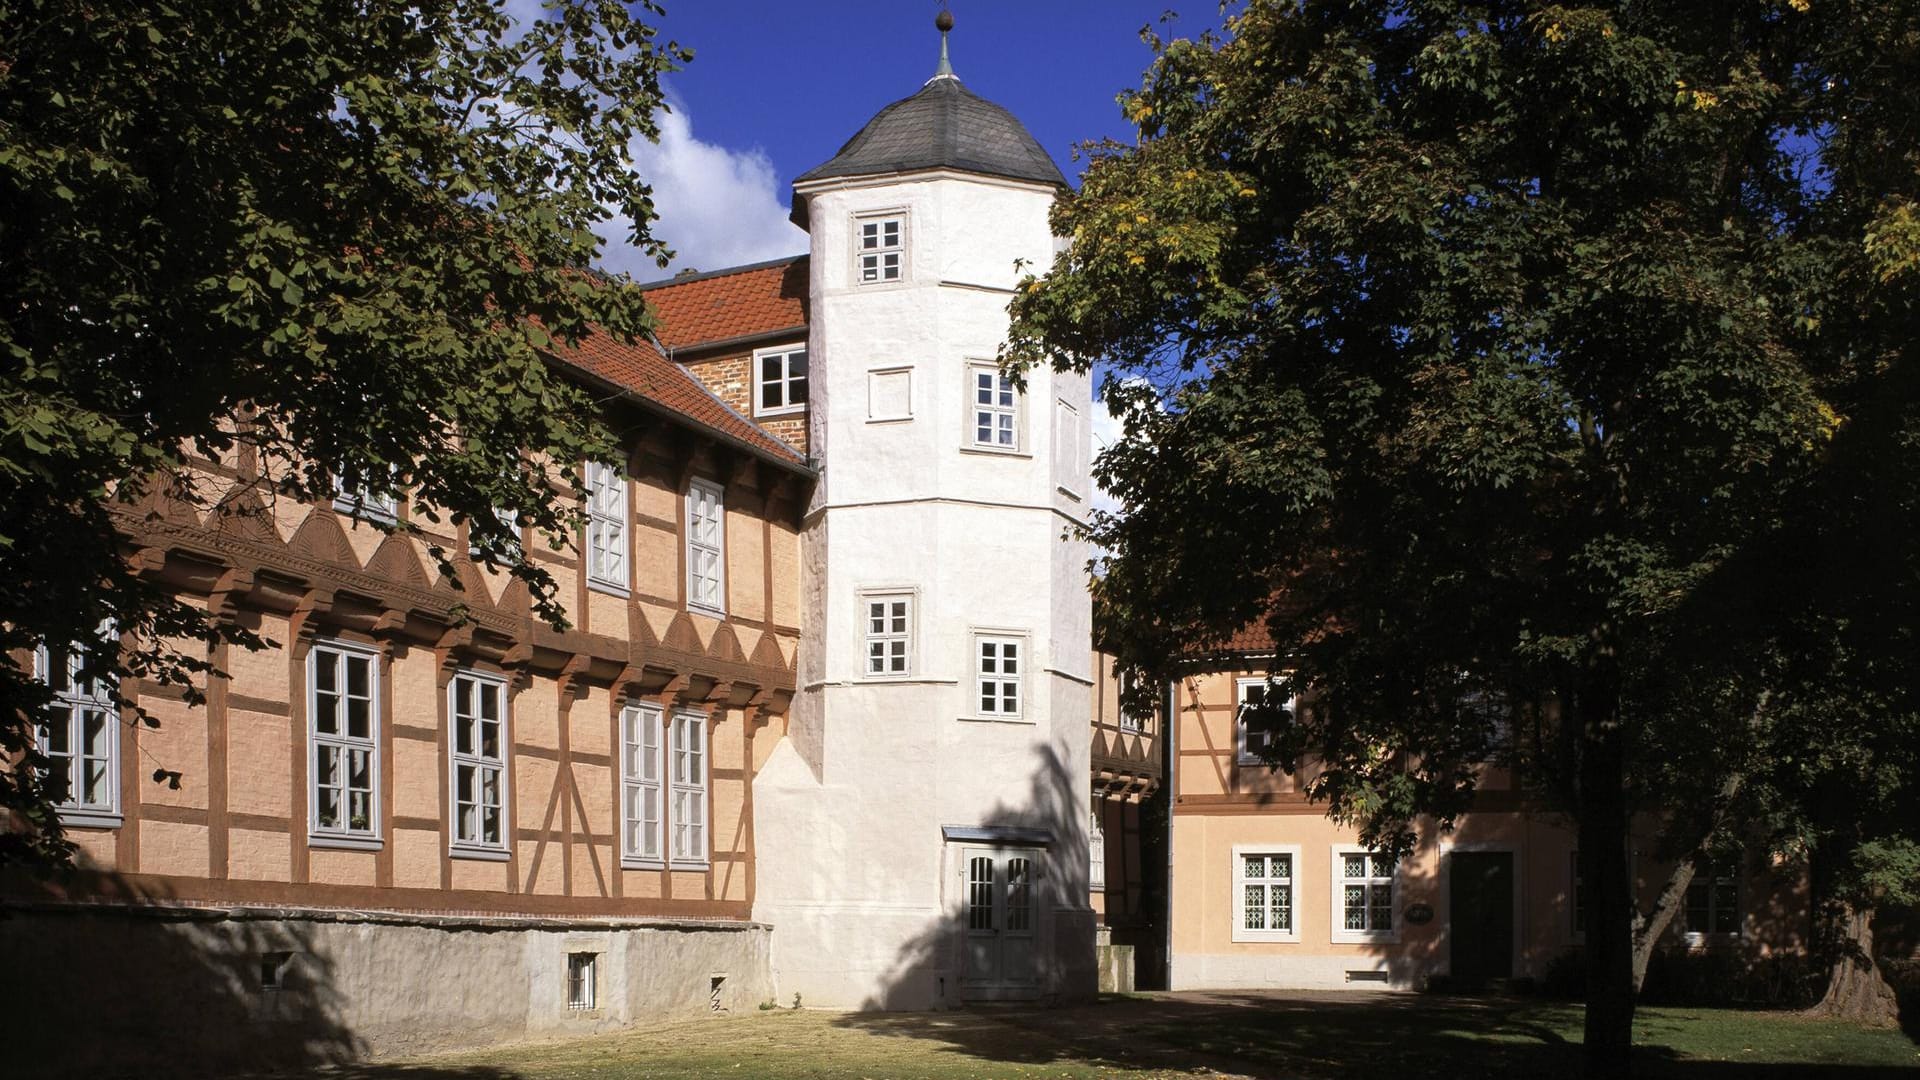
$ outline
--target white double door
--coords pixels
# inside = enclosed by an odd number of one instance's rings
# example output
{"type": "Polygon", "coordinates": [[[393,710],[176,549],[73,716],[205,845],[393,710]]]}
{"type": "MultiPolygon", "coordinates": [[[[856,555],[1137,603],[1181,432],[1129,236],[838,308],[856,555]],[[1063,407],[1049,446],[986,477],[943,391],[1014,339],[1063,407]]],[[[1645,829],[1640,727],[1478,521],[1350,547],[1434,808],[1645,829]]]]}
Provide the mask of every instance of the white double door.
{"type": "Polygon", "coordinates": [[[959,852],[960,915],[964,940],[962,995],[973,999],[1013,999],[1038,996],[1040,990],[1040,960],[1043,919],[1043,895],[1040,886],[1045,853],[1039,848],[991,848],[967,847],[959,852]]]}

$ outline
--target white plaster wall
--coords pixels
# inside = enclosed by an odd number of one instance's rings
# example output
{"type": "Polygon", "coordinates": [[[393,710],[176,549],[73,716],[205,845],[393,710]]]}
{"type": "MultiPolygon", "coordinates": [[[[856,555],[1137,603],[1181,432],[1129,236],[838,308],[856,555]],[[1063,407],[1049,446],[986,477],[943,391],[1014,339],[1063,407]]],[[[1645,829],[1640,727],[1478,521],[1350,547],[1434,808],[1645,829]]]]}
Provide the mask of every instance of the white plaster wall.
{"type": "Polygon", "coordinates": [[[1086,492],[1085,455],[1054,454],[1054,401],[1064,398],[1090,411],[1086,377],[1030,373],[1019,453],[968,450],[969,360],[993,361],[1006,333],[1006,306],[1021,272],[1044,272],[1054,249],[1046,217],[1053,193],[1044,187],[947,173],[830,184],[809,193],[812,234],[812,424],[822,469],[805,540],[806,597],[801,685],[789,734],[756,779],[757,919],[774,924],[773,959],[779,995],[822,1006],[920,1008],[957,1002],[956,879],[941,826],[1027,826],[1053,830],[1043,881],[1050,906],[1045,994],[1081,995],[1094,989],[1093,916],[1086,903],[1085,806],[1088,763],[1090,620],[1084,545],[1062,539],[1079,507],[1057,489],[1086,492]],[[914,671],[906,680],[869,680],[864,677],[862,591],[909,588],[917,596],[914,671]],[[1026,637],[1023,713],[1017,722],[977,719],[973,702],[973,634],[977,629],[1026,637]],[[895,210],[907,215],[908,268],[900,283],[855,286],[852,244],[856,214],[895,210]],[[911,418],[869,422],[870,371],[911,368],[911,418]],[[1056,476],[1056,462],[1069,462],[1079,475],[1056,476]]]}

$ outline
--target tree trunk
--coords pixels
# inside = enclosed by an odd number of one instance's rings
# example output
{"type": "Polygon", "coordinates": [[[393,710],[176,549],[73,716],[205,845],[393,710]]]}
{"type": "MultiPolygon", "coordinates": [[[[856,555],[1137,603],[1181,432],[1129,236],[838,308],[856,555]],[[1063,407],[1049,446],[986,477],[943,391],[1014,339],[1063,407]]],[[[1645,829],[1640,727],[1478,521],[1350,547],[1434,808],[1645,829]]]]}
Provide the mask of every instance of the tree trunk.
{"type": "Polygon", "coordinates": [[[1625,747],[1614,705],[1617,698],[1583,708],[1579,837],[1583,876],[1588,891],[1587,938],[1587,1001],[1584,1031],[1584,1053],[1589,1077],[1628,1076],[1634,1006],[1633,959],[1633,902],[1629,866],[1629,815],[1625,794],[1625,747]]]}
{"type": "Polygon", "coordinates": [[[1682,903],[1696,871],[1693,858],[1685,858],[1675,865],[1652,910],[1644,920],[1635,919],[1632,961],[1633,985],[1636,995],[1642,990],[1651,956],[1657,944],[1668,928],[1682,903]]]}
{"type": "MultiPolygon", "coordinates": [[[[1697,869],[1692,856],[1680,861],[1673,869],[1653,909],[1644,920],[1635,917],[1633,951],[1633,985],[1636,996],[1642,989],[1652,953],[1679,910],[1697,869]]],[[[1744,771],[1732,770],[1724,778],[1713,802],[1709,824],[1695,849],[1704,851],[1725,828],[1735,799],[1740,793],[1745,777],[1744,771]]],[[[1759,693],[1748,724],[1749,730],[1757,735],[1771,699],[1771,689],[1759,693]]]]}
{"type": "Polygon", "coordinates": [[[1892,1027],[1898,1024],[1898,1006],[1894,991],[1881,974],[1873,955],[1872,908],[1843,903],[1840,907],[1839,929],[1841,938],[1825,993],[1821,1001],[1808,1010],[1808,1015],[1849,1021],[1879,1027],[1892,1027]]]}

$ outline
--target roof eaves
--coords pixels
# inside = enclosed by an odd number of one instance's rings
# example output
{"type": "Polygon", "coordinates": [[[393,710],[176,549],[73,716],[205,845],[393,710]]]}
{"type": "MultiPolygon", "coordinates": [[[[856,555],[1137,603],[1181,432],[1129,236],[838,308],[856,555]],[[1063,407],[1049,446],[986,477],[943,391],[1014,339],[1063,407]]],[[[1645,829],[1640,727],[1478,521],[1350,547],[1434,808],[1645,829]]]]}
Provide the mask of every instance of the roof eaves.
{"type": "Polygon", "coordinates": [[[669,358],[678,361],[686,354],[696,353],[703,354],[725,349],[798,337],[804,338],[810,328],[807,323],[772,330],[755,332],[728,338],[679,345],[663,348],[669,358]]]}
{"type": "MultiPolygon", "coordinates": [[[[554,356],[555,361],[564,365],[578,376],[621,399],[655,415],[682,424],[722,443],[744,451],[759,459],[781,467],[797,475],[811,479],[819,474],[797,449],[748,420],[749,424],[771,441],[789,451],[792,456],[779,454],[698,419],[635,391],[578,363],[554,356]]],[[[688,375],[688,380],[712,396],[698,380],[688,375]]],[[[740,413],[720,403],[727,412],[739,418],[740,413]]]]}

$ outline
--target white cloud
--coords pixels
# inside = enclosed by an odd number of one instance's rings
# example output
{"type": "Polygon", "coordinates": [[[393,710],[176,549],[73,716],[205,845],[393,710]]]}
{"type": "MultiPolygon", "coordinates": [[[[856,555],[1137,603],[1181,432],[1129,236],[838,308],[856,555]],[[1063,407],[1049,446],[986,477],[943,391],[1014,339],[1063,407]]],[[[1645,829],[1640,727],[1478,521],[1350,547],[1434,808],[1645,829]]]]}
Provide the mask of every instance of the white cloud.
{"type": "MultiPolygon", "coordinates": [[[[1123,436],[1121,420],[1111,412],[1108,403],[1104,399],[1093,402],[1090,420],[1090,430],[1095,457],[1121,440],[1123,436]]],[[[1117,514],[1121,508],[1120,501],[1096,481],[1094,495],[1091,503],[1093,507],[1117,514]]]]}
{"type": "Polygon", "coordinates": [[[807,235],[788,221],[789,205],[769,158],[761,149],[733,150],[697,139],[684,106],[660,116],[660,142],[634,141],[635,168],[651,184],[657,217],[652,231],[677,252],[673,265],[664,271],[623,240],[631,223],[620,217],[604,224],[601,234],[607,241],[600,263],[606,268],[626,271],[641,280],[659,279],[685,268],[711,270],[798,254],[806,249],[807,235]]]}
{"type": "MultiPolygon", "coordinates": [[[[662,279],[684,268],[711,270],[798,254],[806,249],[807,235],[787,220],[789,204],[768,156],[758,148],[738,151],[696,139],[686,107],[677,101],[659,115],[660,138],[656,144],[637,137],[630,147],[636,171],[652,185],[656,218],[651,231],[677,253],[672,265],[664,270],[625,240],[631,230],[631,219],[617,214],[596,230],[604,244],[598,264],[607,269],[627,272],[642,281],[662,279]]],[[[545,0],[506,0],[506,10],[520,27],[553,18],[545,0]]]]}

